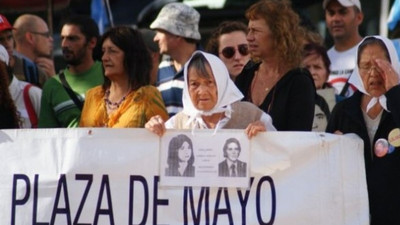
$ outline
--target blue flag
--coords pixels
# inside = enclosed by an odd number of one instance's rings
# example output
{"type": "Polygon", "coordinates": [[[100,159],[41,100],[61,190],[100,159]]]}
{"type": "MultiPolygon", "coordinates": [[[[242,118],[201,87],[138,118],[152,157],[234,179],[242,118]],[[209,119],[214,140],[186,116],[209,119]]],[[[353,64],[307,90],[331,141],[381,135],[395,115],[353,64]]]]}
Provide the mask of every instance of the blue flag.
{"type": "Polygon", "coordinates": [[[400,19],[400,0],[395,0],[391,9],[390,12],[388,20],[388,26],[390,30],[393,30],[396,26],[396,25],[400,19]]]}
{"type": "Polygon", "coordinates": [[[91,3],[91,15],[92,19],[94,19],[98,25],[99,30],[100,34],[103,34],[106,27],[110,24],[104,1],[105,0],[92,0],[91,3]]]}

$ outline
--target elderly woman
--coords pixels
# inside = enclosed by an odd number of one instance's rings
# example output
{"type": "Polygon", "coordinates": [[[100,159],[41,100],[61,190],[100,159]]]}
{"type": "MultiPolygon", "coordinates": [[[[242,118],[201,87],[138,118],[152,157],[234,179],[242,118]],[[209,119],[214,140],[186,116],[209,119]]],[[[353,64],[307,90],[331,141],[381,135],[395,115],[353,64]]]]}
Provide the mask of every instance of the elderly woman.
{"type": "Polygon", "coordinates": [[[244,95],[244,100],[251,102],[267,113],[272,117],[275,127],[280,131],[311,131],[314,117],[315,100],[315,90],[313,81],[309,72],[305,68],[300,68],[300,64],[302,59],[302,50],[304,33],[299,24],[299,17],[290,6],[289,2],[285,0],[280,1],[274,0],[266,0],[264,1],[259,1],[251,6],[246,12],[246,17],[249,21],[248,26],[247,40],[249,44],[249,49],[252,56],[256,61],[250,61],[244,68],[242,72],[237,78],[235,82],[244,95]]]}
{"type": "Polygon", "coordinates": [[[249,60],[250,60],[250,56],[248,48],[248,43],[246,39],[247,28],[245,24],[239,21],[225,21],[220,24],[213,32],[208,42],[206,47],[206,51],[215,55],[219,57],[225,64],[228,69],[231,79],[235,80],[249,60]]]}
{"type": "Polygon", "coordinates": [[[251,138],[259,132],[267,130],[271,131],[275,130],[270,116],[265,113],[252,104],[247,102],[239,102],[243,96],[231,80],[227,69],[223,62],[216,56],[200,51],[196,51],[185,65],[184,70],[183,111],[175,115],[166,122],[159,116],[155,116],[144,126],[160,136],[164,134],[166,128],[185,129],[215,129],[215,131],[221,128],[230,129],[245,129],[246,134],[251,138]]]}
{"type": "Polygon", "coordinates": [[[358,91],[349,98],[337,103],[332,112],[327,128],[327,132],[344,133],[355,133],[363,139],[364,143],[364,152],[370,208],[371,220],[371,224],[400,224],[400,219],[399,215],[400,209],[400,152],[398,147],[390,146],[396,149],[389,154],[381,154],[380,149],[374,149],[376,141],[388,140],[389,133],[393,130],[400,127],[400,92],[399,77],[400,67],[397,55],[394,47],[390,40],[379,36],[370,36],[363,39],[358,47],[355,68],[349,82],[357,87],[358,91]]]}
{"type": "Polygon", "coordinates": [[[103,52],[102,59],[105,77],[103,85],[92,88],[87,92],[84,106],[81,117],[80,127],[109,127],[113,128],[120,127],[144,127],[145,123],[154,115],[159,115],[164,119],[168,118],[166,110],[159,91],[154,87],[149,85],[151,65],[151,61],[149,53],[139,32],[128,27],[120,27],[112,28],[104,34],[101,41],[102,51],[103,52]]]}
{"type": "Polygon", "coordinates": [[[329,69],[330,65],[330,61],[325,48],[321,45],[313,43],[305,44],[302,65],[305,68],[311,73],[317,92],[315,103],[315,108],[313,126],[312,131],[323,132],[325,131],[331,111],[336,102],[335,89],[327,82],[330,71],[329,69]]]}

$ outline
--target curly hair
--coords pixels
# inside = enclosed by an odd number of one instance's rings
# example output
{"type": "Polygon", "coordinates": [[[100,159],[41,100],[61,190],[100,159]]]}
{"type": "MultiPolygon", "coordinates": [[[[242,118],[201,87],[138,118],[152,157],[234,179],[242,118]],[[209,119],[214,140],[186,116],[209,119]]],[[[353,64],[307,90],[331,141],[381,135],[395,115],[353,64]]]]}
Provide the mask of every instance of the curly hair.
{"type": "MultiPolygon", "coordinates": [[[[124,52],[124,58],[123,62],[124,67],[128,73],[129,83],[132,89],[136,90],[141,87],[150,84],[150,73],[152,66],[151,56],[139,31],[126,26],[117,26],[109,30],[102,36],[101,41],[101,47],[106,39],[110,39],[113,44],[114,44],[124,52]]],[[[109,88],[112,82],[105,76],[103,87],[105,89],[109,88]]]]}
{"type": "Polygon", "coordinates": [[[302,42],[304,39],[304,31],[300,27],[300,19],[297,13],[292,9],[289,1],[285,0],[262,0],[252,5],[245,13],[247,20],[254,20],[263,19],[269,27],[273,36],[273,46],[275,46],[275,52],[278,56],[280,62],[290,69],[297,67],[300,65],[302,57],[302,42]]]}
{"type": "Polygon", "coordinates": [[[243,22],[239,21],[225,21],[221,23],[220,23],[218,27],[213,31],[207,43],[205,50],[210,53],[215,55],[218,56],[219,52],[219,39],[221,35],[230,33],[236,31],[241,31],[245,34],[247,34],[247,27],[243,22]]]}
{"type": "Polygon", "coordinates": [[[7,67],[5,63],[4,62],[0,62],[0,115],[0,129],[6,129],[19,128],[20,121],[18,115],[16,107],[11,97],[8,86],[9,82],[7,67]]]}

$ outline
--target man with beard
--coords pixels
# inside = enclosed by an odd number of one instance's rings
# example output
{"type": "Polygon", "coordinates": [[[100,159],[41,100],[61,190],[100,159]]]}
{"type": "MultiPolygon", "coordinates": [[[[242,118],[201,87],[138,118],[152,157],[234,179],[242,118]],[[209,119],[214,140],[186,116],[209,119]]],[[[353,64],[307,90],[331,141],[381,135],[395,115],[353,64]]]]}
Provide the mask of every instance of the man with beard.
{"type": "Polygon", "coordinates": [[[64,22],[61,33],[61,45],[64,59],[68,65],[63,71],[49,79],[44,85],[43,90],[39,123],[39,128],[72,127],[77,127],[79,123],[85,92],[89,89],[103,83],[103,77],[102,66],[100,62],[94,60],[93,56],[99,37],[99,31],[97,25],[89,16],[77,15],[71,17],[64,22]]]}
{"type": "Polygon", "coordinates": [[[55,75],[54,63],[52,59],[53,43],[53,38],[49,30],[48,26],[44,20],[38,16],[30,14],[23,14],[16,19],[13,26],[14,28],[13,33],[15,41],[15,50],[14,55],[19,56],[24,56],[35,62],[39,69],[45,73],[49,77],[55,75]]]}
{"type": "Polygon", "coordinates": [[[336,94],[342,98],[351,96],[356,89],[347,82],[355,66],[355,62],[357,47],[358,43],[363,39],[359,33],[359,27],[363,20],[363,16],[360,0],[323,0],[323,7],[325,11],[325,15],[326,25],[330,34],[332,37],[335,45],[329,49],[328,54],[331,62],[330,71],[328,82],[335,88],[336,94]]]}

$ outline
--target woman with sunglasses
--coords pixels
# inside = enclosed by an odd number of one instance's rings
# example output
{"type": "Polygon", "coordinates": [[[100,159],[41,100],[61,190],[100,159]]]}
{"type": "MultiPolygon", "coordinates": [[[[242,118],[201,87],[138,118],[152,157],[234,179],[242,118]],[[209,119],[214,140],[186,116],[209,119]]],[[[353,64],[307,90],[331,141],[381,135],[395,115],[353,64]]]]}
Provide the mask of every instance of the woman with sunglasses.
{"type": "Polygon", "coordinates": [[[302,57],[303,40],[304,34],[299,25],[299,17],[292,9],[288,1],[266,0],[253,4],[246,12],[246,17],[249,21],[248,28],[247,40],[249,44],[249,50],[254,60],[249,62],[244,68],[242,72],[236,79],[236,84],[245,96],[244,100],[252,102],[272,117],[274,125],[278,131],[311,131],[314,117],[315,99],[315,89],[312,77],[306,69],[300,68],[302,57]]]}
{"type": "Polygon", "coordinates": [[[247,28],[245,24],[241,22],[237,21],[225,21],[220,24],[213,32],[208,42],[206,47],[206,51],[215,55],[219,57],[224,63],[228,69],[231,79],[235,80],[238,75],[240,74],[244,67],[250,59],[250,55],[248,49],[248,43],[246,39],[247,28]]]}

